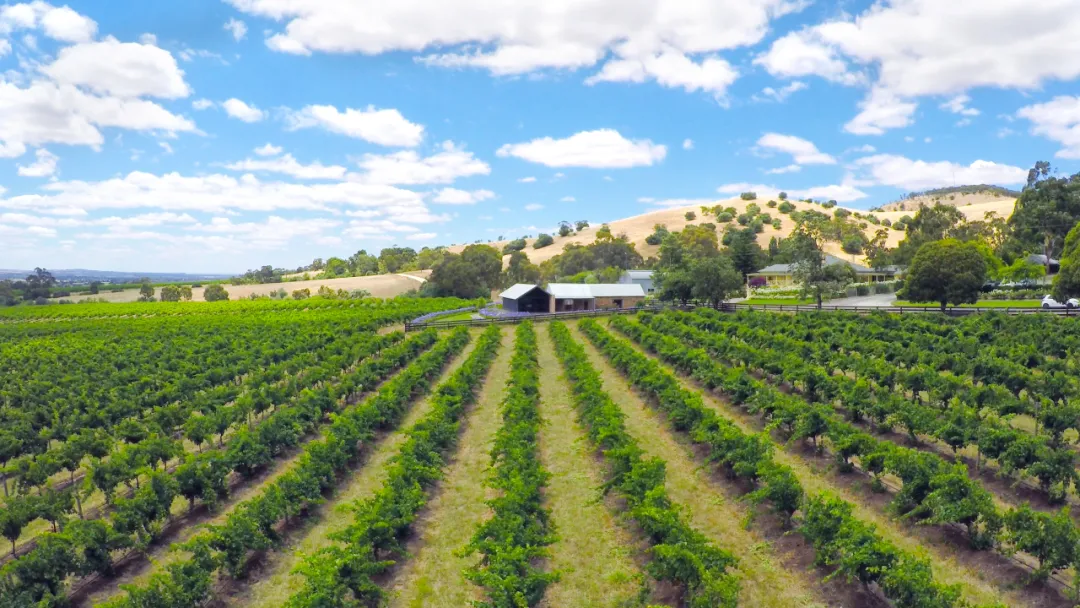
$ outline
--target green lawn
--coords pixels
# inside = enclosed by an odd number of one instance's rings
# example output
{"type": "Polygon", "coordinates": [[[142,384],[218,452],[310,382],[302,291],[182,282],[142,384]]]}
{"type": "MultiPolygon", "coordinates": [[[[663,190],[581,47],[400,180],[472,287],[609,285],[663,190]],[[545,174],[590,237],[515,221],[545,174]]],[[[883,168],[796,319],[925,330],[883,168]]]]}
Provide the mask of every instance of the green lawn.
{"type": "MultiPolygon", "coordinates": [[[[1042,305],[1040,300],[983,300],[974,305],[966,304],[960,306],[963,308],[980,307],[991,308],[1038,308],[1042,305]]],[[[898,300],[892,306],[917,307],[939,307],[939,305],[934,303],[917,303],[906,301],[898,300]]]]}
{"type": "Polygon", "coordinates": [[[453,315],[442,316],[435,319],[431,322],[457,321],[466,320],[471,320],[476,311],[464,311],[466,312],[457,313],[453,315]]]}

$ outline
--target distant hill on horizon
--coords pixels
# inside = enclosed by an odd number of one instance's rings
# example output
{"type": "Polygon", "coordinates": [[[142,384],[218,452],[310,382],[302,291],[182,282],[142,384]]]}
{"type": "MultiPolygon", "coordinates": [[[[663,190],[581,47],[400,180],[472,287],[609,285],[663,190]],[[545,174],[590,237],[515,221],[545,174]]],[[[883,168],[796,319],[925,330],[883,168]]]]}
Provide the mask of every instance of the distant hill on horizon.
{"type": "Polygon", "coordinates": [[[1015,200],[1020,196],[1021,192],[997,186],[981,184],[977,185],[954,186],[910,193],[901,199],[880,207],[881,211],[917,211],[920,205],[932,206],[937,203],[959,207],[974,204],[1005,200],[1015,200]]]}
{"type": "MultiPolygon", "coordinates": [[[[48,270],[60,283],[68,283],[97,281],[117,283],[137,281],[142,278],[148,278],[155,282],[174,282],[225,279],[236,275],[229,274],[186,273],[168,272],[134,272],[112,271],[85,269],[49,269],[48,270]]],[[[0,269],[0,280],[8,279],[15,280],[24,279],[35,271],[31,269],[0,269]]]]}

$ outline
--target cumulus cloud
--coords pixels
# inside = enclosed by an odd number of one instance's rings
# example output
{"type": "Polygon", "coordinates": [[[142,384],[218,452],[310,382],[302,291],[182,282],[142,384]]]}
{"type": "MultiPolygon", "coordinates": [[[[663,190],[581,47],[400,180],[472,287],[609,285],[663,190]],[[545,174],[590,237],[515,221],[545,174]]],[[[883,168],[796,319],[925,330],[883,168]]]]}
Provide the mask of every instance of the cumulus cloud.
{"type": "Polygon", "coordinates": [[[802,165],[813,164],[836,164],[836,159],[827,154],[820,152],[812,142],[795,136],[773,133],[766,133],[757,142],[757,147],[789,154],[792,156],[796,164],[802,165]]]}
{"type": "Polygon", "coordinates": [[[541,210],[545,207],[541,204],[533,203],[525,205],[524,209],[527,211],[536,211],[541,210]]]}
{"type": "Polygon", "coordinates": [[[42,81],[31,83],[26,89],[10,82],[0,81],[0,157],[20,157],[29,145],[37,146],[53,143],[72,145],[100,146],[105,140],[98,128],[111,127],[140,131],[189,132],[196,130],[194,123],[183,117],[172,114],[159,105],[146,100],[115,97],[101,97],[89,94],[71,85],[60,85],[42,81]]]}
{"type": "Polygon", "coordinates": [[[967,166],[947,161],[931,162],[909,159],[898,155],[880,154],[857,160],[855,164],[866,171],[873,183],[895,187],[908,191],[917,191],[940,187],[963,184],[985,184],[1008,185],[1025,183],[1027,178],[1027,169],[981,160],[977,160],[967,166]]]}
{"type": "Polygon", "coordinates": [[[694,143],[692,139],[687,138],[683,142],[681,147],[685,150],[693,150],[694,148],[694,143]]]}
{"type": "Polygon", "coordinates": [[[429,184],[450,184],[458,178],[490,174],[490,166],[483,161],[475,158],[473,154],[459,147],[452,142],[447,141],[441,144],[439,152],[427,157],[421,157],[416,151],[402,151],[384,155],[364,154],[358,162],[358,166],[365,172],[349,176],[353,181],[376,184],[414,185],[429,184]]]}
{"type": "Polygon", "coordinates": [[[794,81],[778,89],[771,87],[764,87],[760,93],[753,96],[753,100],[760,102],[764,101],[783,102],[791,95],[798,91],[806,89],[807,85],[801,81],[794,81]]]}
{"type": "Polygon", "coordinates": [[[968,107],[967,105],[971,100],[969,96],[965,95],[956,95],[945,102],[939,107],[952,113],[970,117],[977,116],[981,113],[978,109],[968,107]]]}
{"type": "Polygon", "coordinates": [[[496,153],[501,157],[511,156],[552,167],[625,168],[640,166],[650,166],[663,160],[667,151],[666,146],[657,144],[647,139],[630,140],[622,136],[618,131],[609,129],[580,132],[564,139],[542,138],[523,143],[503,145],[496,153]]]}
{"type": "Polygon", "coordinates": [[[290,130],[318,127],[325,130],[385,146],[406,147],[415,147],[423,141],[424,126],[407,121],[397,109],[376,109],[373,105],[362,110],[347,108],[343,111],[329,105],[310,105],[298,111],[289,113],[286,119],[290,130]]]}
{"type": "Polygon", "coordinates": [[[317,161],[307,165],[301,164],[290,153],[277,158],[259,159],[249,159],[225,165],[228,170],[246,172],[258,172],[281,173],[300,179],[321,180],[336,180],[344,178],[347,172],[346,167],[335,165],[326,166],[317,161]]]}
{"type": "Polygon", "coordinates": [[[706,91],[719,98],[723,97],[727,89],[739,76],[738,72],[730,63],[714,55],[698,62],[677,51],[666,51],[641,57],[614,59],[607,62],[600,72],[588,78],[585,82],[590,85],[600,82],[621,82],[642,83],[648,80],[653,80],[663,86],[671,88],[681,88],[688,92],[706,91]]]}
{"type": "Polygon", "coordinates": [[[793,173],[801,171],[802,167],[797,164],[793,164],[782,167],[767,170],[766,171],[767,174],[782,174],[793,173]]]}
{"type": "Polygon", "coordinates": [[[18,165],[18,175],[25,177],[49,177],[55,174],[59,158],[44,148],[41,148],[36,151],[36,162],[26,166],[22,165],[18,165]]]}
{"type": "Polygon", "coordinates": [[[482,201],[491,199],[495,197],[495,193],[488,190],[482,190],[468,191],[452,188],[443,188],[437,194],[432,202],[440,204],[459,205],[471,205],[482,201]]]}
{"type": "Polygon", "coordinates": [[[249,123],[259,122],[266,118],[266,113],[254,106],[235,98],[231,98],[223,102],[222,106],[230,117],[249,123]]]}
{"type": "Polygon", "coordinates": [[[882,135],[886,130],[905,127],[913,123],[912,117],[917,107],[917,103],[900,98],[884,89],[873,89],[859,105],[860,112],[844,126],[845,131],[858,135],[882,135]]]}
{"type": "MultiPolygon", "coordinates": [[[[1080,96],[1059,96],[1047,102],[1026,106],[1017,111],[1017,116],[1026,119],[1032,123],[1032,133],[1048,138],[1059,143],[1064,147],[1055,154],[1059,158],[1075,159],[1080,158],[1080,96]]],[[[1004,128],[999,131],[998,136],[1004,137],[1014,133],[1011,129],[1004,128]]]]}
{"type": "Polygon", "coordinates": [[[532,176],[528,176],[530,177],[519,178],[517,181],[520,183],[535,183],[537,180],[537,178],[532,176]]]}
{"type": "Polygon", "coordinates": [[[764,37],[773,18],[800,9],[806,3],[789,0],[721,0],[672,3],[661,0],[643,0],[630,6],[616,0],[555,0],[540,4],[524,2],[474,2],[467,0],[407,0],[395,3],[361,0],[354,2],[282,2],[278,0],[227,0],[238,9],[251,15],[285,22],[284,30],[270,36],[266,44],[275,51],[299,54],[318,52],[378,54],[396,51],[411,52],[437,51],[423,59],[430,64],[452,67],[473,67],[499,74],[518,74],[545,69],[579,69],[593,66],[610,57],[600,73],[608,80],[658,81],[661,85],[716,92],[729,85],[730,67],[714,53],[758,43],[764,37]]]}
{"type": "Polygon", "coordinates": [[[275,156],[280,154],[284,151],[282,147],[268,143],[254,149],[254,153],[259,156],[275,156]]]}
{"type": "Polygon", "coordinates": [[[123,43],[110,36],[102,41],[81,43],[61,49],[56,60],[41,70],[58,84],[83,86],[97,93],[129,98],[147,96],[171,99],[187,97],[191,91],[174,57],[167,51],[156,46],[138,43],[123,43]]]}
{"type": "Polygon", "coordinates": [[[97,24],[91,19],[66,6],[56,7],[40,0],[32,2],[0,6],[0,34],[7,34],[20,30],[42,29],[48,37],[58,41],[72,43],[85,42],[93,39],[97,31],[97,24]]]}
{"type": "Polygon", "coordinates": [[[197,99],[192,102],[192,106],[194,110],[201,111],[208,109],[214,106],[214,102],[210,100],[206,99],[197,99]]]}
{"type": "Polygon", "coordinates": [[[224,25],[224,29],[230,32],[236,42],[243,40],[246,36],[248,29],[244,22],[231,17],[224,25]]]}

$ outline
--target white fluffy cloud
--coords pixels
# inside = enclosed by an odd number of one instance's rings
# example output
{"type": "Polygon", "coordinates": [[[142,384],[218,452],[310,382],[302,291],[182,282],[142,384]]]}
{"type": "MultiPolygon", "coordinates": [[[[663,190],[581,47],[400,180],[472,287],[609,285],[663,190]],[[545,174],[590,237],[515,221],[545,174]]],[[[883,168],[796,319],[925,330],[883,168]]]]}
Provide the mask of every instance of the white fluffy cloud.
{"type": "Polygon", "coordinates": [[[674,4],[660,0],[642,0],[631,5],[613,0],[553,0],[542,4],[486,0],[406,0],[390,4],[379,0],[286,2],[280,0],[227,0],[238,9],[253,15],[287,21],[286,29],[267,40],[272,47],[285,52],[379,53],[474,45],[486,47],[484,51],[461,50],[485,67],[498,64],[503,70],[592,65],[612,50],[624,57],[659,52],[669,47],[685,53],[704,53],[757,43],[767,33],[770,19],[802,7],[802,3],[778,0],[690,0],[674,4]]]}
{"type": "Polygon", "coordinates": [[[801,81],[794,81],[778,89],[771,87],[766,87],[758,94],[753,96],[753,101],[764,101],[783,102],[791,95],[796,92],[806,89],[807,85],[801,81]]]}
{"type": "Polygon", "coordinates": [[[873,89],[859,105],[860,112],[844,126],[845,131],[858,135],[881,135],[887,130],[909,126],[913,122],[912,118],[917,108],[917,103],[902,99],[883,89],[873,89]]]}
{"type": "Polygon", "coordinates": [[[537,180],[537,178],[533,176],[528,176],[530,177],[519,178],[517,181],[520,183],[535,183],[537,180]]]}
{"type": "Polygon", "coordinates": [[[229,116],[248,123],[252,123],[261,121],[266,118],[266,113],[254,106],[235,98],[231,98],[223,102],[222,106],[229,116]]]}
{"type": "Polygon", "coordinates": [[[183,117],[174,115],[155,103],[144,100],[90,95],[71,85],[59,85],[42,81],[32,83],[26,89],[0,79],[0,157],[17,157],[24,153],[27,145],[38,146],[51,143],[74,145],[100,146],[105,141],[99,127],[112,127],[140,131],[190,132],[195,130],[194,123],[183,117]]]}
{"type": "Polygon", "coordinates": [[[243,40],[246,36],[248,29],[244,22],[231,17],[224,25],[224,29],[230,32],[236,42],[237,41],[243,40]]]}
{"type": "Polygon", "coordinates": [[[835,50],[816,40],[812,31],[802,31],[789,34],[775,41],[767,52],[760,55],[754,59],[754,64],[763,66],[773,76],[784,78],[801,77],[815,75],[830,81],[850,85],[858,84],[863,79],[860,74],[850,71],[849,65],[837,55],[835,50]]]}
{"type": "Polygon", "coordinates": [[[910,191],[917,191],[946,186],[964,184],[983,184],[1008,185],[1025,183],[1027,178],[1027,169],[981,160],[977,160],[967,166],[947,161],[931,162],[909,159],[898,155],[880,154],[856,160],[856,165],[867,171],[870,179],[875,184],[891,186],[910,191]]]}
{"type": "MultiPolygon", "coordinates": [[[[1032,132],[1058,142],[1064,146],[1055,155],[1060,158],[1076,159],[1080,157],[1080,97],[1059,96],[1048,102],[1026,106],[1017,111],[1017,115],[1032,122],[1032,132]]],[[[998,137],[1010,135],[1012,130],[1002,129],[998,137]]]]}
{"type": "Polygon", "coordinates": [[[447,141],[442,144],[439,152],[427,157],[421,157],[416,151],[402,151],[386,155],[368,154],[363,155],[357,164],[365,173],[352,176],[353,181],[375,184],[411,185],[432,184],[449,184],[462,177],[490,174],[490,166],[483,161],[475,158],[473,154],[457,146],[453,142],[447,141]]]}
{"type": "Polygon", "coordinates": [[[255,159],[247,159],[226,165],[227,170],[246,172],[260,172],[279,173],[289,175],[298,179],[325,180],[338,180],[344,178],[347,172],[346,167],[335,165],[326,166],[317,161],[307,165],[300,164],[290,153],[277,158],[255,159]]]}
{"type": "Polygon", "coordinates": [[[795,136],[772,133],[766,133],[757,142],[758,147],[790,154],[793,158],[796,164],[802,165],[813,164],[836,164],[836,159],[827,154],[820,152],[812,142],[795,136]]]}
{"type": "Polygon", "coordinates": [[[92,20],[80,14],[67,6],[55,7],[43,1],[35,0],[34,2],[0,6],[0,34],[8,34],[20,30],[42,29],[46,35],[55,40],[72,43],[85,42],[92,39],[97,31],[97,24],[92,20]]]}
{"type": "Polygon", "coordinates": [[[29,165],[18,165],[18,175],[26,177],[48,177],[55,174],[59,158],[44,148],[41,148],[36,151],[36,161],[29,165]]]}
{"type": "Polygon", "coordinates": [[[739,76],[738,71],[725,60],[714,56],[706,58],[699,63],[679,52],[665,51],[640,57],[613,59],[605,64],[600,72],[586,80],[586,84],[594,84],[600,82],[624,82],[641,83],[647,80],[654,80],[660,85],[671,88],[681,88],[689,92],[703,91],[708,92],[719,98],[723,97],[727,89],[739,76]]]}
{"type": "Polygon", "coordinates": [[[172,99],[186,97],[192,93],[175,59],[169,52],[156,46],[138,43],[123,43],[111,37],[102,41],[78,44],[61,49],[56,60],[41,70],[59,84],[84,86],[97,93],[126,97],[149,96],[172,99]]]}
{"type": "Polygon", "coordinates": [[[294,130],[306,128],[318,127],[333,132],[384,146],[407,147],[415,147],[423,141],[424,126],[407,121],[397,109],[375,109],[372,105],[363,110],[347,108],[343,111],[329,105],[312,105],[287,115],[287,121],[290,129],[294,130]]]}
{"type": "Polygon", "coordinates": [[[524,209],[527,211],[538,211],[544,209],[544,205],[535,203],[525,205],[524,209]]]}
{"type": "Polygon", "coordinates": [[[324,210],[335,208],[378,210],[387,213],[407,208],[409,214],[418,215],[417,210],[426,210],[421,193],[385,185],[344,181],[335,183],[303,184],[260,180],[250,173],[237,177],[221,174],[187,176],[177,173],[155,174],[144,172],[132,172],[125,176],[94,182],[77,180],[53,182],[42,186],[43,194],[29,194],[0,199],[0,207],[47,212],[74,213],[105,209],[152,209],[177,212],[193,211],[212,212],[226,211],[324,210]]]}
{"type": "Polygon", "coordinates": [[[800,172],[802,168],[799,164],[792,164],[785,166],[766,170],[766,174],[783,174],[800,172]]]}
{"type": "Polygon", "coordinates": [[[682,147],[685,150],[693,150],[694,148],[694,143],[692,139],[687,138],[683,140],[682,147]]]}
{"type": "Polygon", "coordinates": [[[197,99],[192,102],[192,106],[194,110],[198,111],[202,111],[210,108],[214,106],[214,102],[208,99],[197,99]]]}
{"type": "Polygon", "coordinates": [[[978,109],[967,107],[967,105],[971,100],[969,96],[965,95],[957,95],[948,100],[939,107],[952,113],[970,117],[977,116],[981,113],[978,109]]]}
{"type": "Polygon", "coordinates": [[[454,205],[471,205],[482,201],[491,199],[495,197],[495,193],[488,190],[482,190],[468,191],[452,188],[444,188],[438,192],[433,201],[434,203],[454,205]]]}
{"type": "Polygon", "coordinates": [[[254,149],[254,153],[259,156],[277,156],[283,152],[283,148],[279,146],[276,146],[270,143],[264,145],[254,149]]]}
{"type": "Polygon", "coordinates": [[[639,166],[650,166],[665,159],[667,148],[646,139],[630,140],[622,136],[617,130],[608,129],[580,132],[564,139],[542,138],[523,143],[503,145],[496,153],[501,157],[511,156],[552,167],[627,168],[639,166]]]}

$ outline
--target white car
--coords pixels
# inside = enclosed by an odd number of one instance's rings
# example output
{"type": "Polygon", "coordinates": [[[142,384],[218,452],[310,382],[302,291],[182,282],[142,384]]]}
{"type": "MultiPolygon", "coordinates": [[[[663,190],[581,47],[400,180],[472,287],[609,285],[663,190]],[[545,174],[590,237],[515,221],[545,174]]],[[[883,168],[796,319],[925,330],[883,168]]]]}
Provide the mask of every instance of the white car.
{"type": "Polygon", "coordinates": [[[1057,301],[1050,295],[1046,295],[1042,300],[1041,307],[1044,309],[1065,308],[1070,309],[1075,309],[1080,308],[1080,299],[1072,298],[1063,303],[1057,301]]]}

